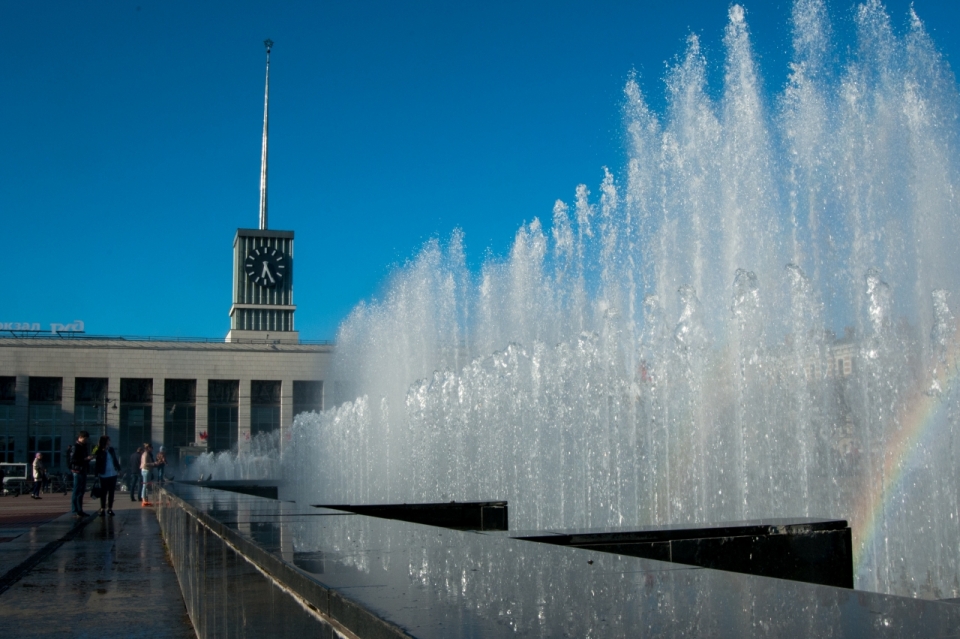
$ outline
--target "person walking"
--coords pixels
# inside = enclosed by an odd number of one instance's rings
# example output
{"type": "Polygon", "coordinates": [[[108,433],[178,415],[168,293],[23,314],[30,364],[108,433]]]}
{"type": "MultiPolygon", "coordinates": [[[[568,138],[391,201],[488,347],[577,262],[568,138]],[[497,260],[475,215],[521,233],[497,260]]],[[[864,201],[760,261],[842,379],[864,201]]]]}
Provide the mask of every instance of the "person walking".
{"type": "Polygon", "coordinates": [[[141,507],[152,506],[147,500],[147,486],[150,479],[150,474],[155,462],[152,452],[152,446],[148,441],[143,446],[143,451],[140,463],[140,467],[142,479],[141,496],[141,507]]]}
{"type": "Polygon", "coordinates": [[[43,455],[39,451],[35,456],[33,463],[33,473],[34,481],[32,495],[32,499],[42,499],[40,493],[45,479],[46,473],[43,461],[43,455]]]}
{"type": "Polygon", "coordinates": [[[79,519],[87,516],[82,507],[83,497],[85,492],[87,475],[89,468],[89,462],[92,458],[88,447],[89,433],[81,429],[77,441],[70,447],[69,462],[69,467],[73,476],[73,489],[71,503],[71,513],[79,519]]]}
{"type": "Polygon", "coordinates": [[[110,516],[114,516],[113,506],[117,482],[121,468],[115,450],[110,444],[110,438],[104,435],[99,438],[98,444],[94,452],[96,473],[99,477],[101,490],[100,495],[100,507],[99,514],[102,518],[106,514],[110,516]]]}
{"type": "Polygon", "coordinates": [[[165,454],[165,447],[161,445],[157,454],[154,468],[156,471],[157,483],[162,484],[165,480],[165,467],[167,462],[165,454]]]}
{"type": "Polygon", "coordinates": [[[143,447],[138,447],[136,451],[129,456],[128,471],[128,487],[131,501],[139,501],[139,487],[141,479],[140,465],[143,452],[143,447]]]}

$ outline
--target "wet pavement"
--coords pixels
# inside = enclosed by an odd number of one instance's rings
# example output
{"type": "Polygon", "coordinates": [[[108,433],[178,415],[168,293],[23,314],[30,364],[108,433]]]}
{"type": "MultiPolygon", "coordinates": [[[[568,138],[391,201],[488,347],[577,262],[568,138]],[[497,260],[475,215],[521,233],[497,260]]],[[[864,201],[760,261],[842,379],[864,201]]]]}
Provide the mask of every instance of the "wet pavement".
{"type": "MultiPolygon", "coordinates": [[[[38,637],[62,637],[107,639],[115,637],[196,638],[186,611],[176,575],[166,553],[156,516],[152,508],[142,508],[125,494],[118,494],[114,508],[116,517],[92,517],[80,523],[69,514],[56,515],[62,507],[56,495],[45,495],[43,500],[0,498],[0,536],[8,540],[0,543],[0,634],[6,639],[38,637]]],[[[96,512],[96,505],[88,500],[84,505],[86,510],[96,512]]]]}
{"type": "MultiPolygon", "coordinates": [[[[12,541],[32,528],[51,521],[70,510],[70,496],[57,493],[51,494],[47,493],[39,500],[32,499],[29,495],[17,496],[6,495],[0,496],[0,544],[12,541]]],[[[0,575],[5,571],[0,566],[0,575]]]]}

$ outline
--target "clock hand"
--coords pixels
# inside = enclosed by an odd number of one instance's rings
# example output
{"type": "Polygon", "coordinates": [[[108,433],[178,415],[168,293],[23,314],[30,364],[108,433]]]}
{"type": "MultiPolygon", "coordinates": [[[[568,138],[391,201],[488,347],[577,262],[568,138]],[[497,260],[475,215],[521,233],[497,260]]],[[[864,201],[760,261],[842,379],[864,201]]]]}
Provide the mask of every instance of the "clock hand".
{"type": "Polygon", "coordinates": [[[263,262],[263,269],[261,277],[268,278],[271,283],[275,283],[275,280],[271,274],[267,262],[263,262]]]}

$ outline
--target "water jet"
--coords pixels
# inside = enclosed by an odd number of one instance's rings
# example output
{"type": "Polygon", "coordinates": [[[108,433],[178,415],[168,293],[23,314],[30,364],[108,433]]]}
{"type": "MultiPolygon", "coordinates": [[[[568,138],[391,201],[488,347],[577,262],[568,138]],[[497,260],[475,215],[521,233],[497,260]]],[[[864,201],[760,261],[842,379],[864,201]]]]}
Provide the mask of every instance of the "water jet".
{"type": "Polygon", "coordinates": [[[930,598],[960,597],[960,493],[954,481],[958,464],[955,306],[960,280],[951,245],[960,234],[954,185],[959,184],[956,118],[960,104],[953,75],[913,11],[900,34],[879,2],[867,2],[855,11],[856,44],[846,54],[832,41],[823,1],[797,0],[794,9],[794,58],[784,90],[771,97],[764,93],[744,13],[734,6],[726,29],[723,85],[715,98],[707,84],[707,61],[695,35],[667,75],[668,106],[663,114],[652,113],[636,78],[626,82],[623,106],[629,158],[622,173],[605,172],[596,196],[581,184],[570,203],[557,201],[548,230],[538,219],[520,228],[508,257],[488,259],[476,274],[467,268],[463,235],[430,243],[393,277],[383,299],[358,306],[342,325],[337,340],[337,379],[347,392],[330,411],[299,417],[282,463],[291,498],[300,503],[376,503],[508,500],[512,521],[521,529],[690,524],[774,517],[846,518],[853,528],[857,589],[930,598]]]}

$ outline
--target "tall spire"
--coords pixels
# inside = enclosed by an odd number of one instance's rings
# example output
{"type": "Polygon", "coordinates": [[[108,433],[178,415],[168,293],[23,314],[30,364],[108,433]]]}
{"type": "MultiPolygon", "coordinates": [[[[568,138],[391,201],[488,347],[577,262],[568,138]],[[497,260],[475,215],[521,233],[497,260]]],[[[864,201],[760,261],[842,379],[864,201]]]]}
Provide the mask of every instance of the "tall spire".
{"type": "Polygon", "coordinates": [[[273,43],[270,39],[264,41],[266,49],[266,70],[264,115],[262,147],[260,187],[260,197],[259,228],[265,231],[268,227],[267,194],[268,160],[268,124],[269,102],[269,77],[270,55],[273,43]]]}

